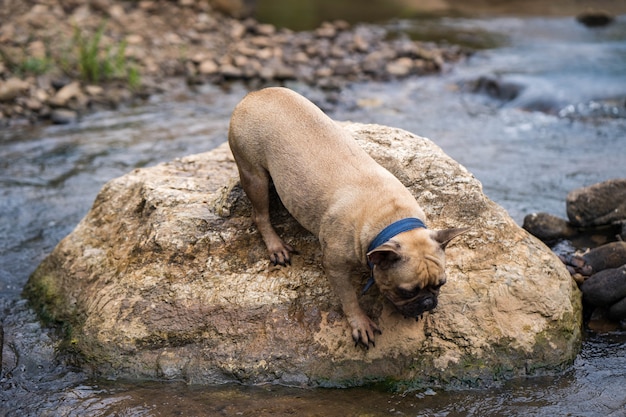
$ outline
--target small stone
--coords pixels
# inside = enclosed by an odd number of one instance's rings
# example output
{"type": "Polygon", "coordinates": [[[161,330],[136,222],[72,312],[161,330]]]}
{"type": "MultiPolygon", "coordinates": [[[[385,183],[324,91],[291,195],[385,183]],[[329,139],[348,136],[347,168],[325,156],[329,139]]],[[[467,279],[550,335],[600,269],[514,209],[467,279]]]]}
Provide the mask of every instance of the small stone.
{"type": "Polygon", "coordinates": [[[184,43],[183,39],[177,34],[173,32],[169,32],[165,34],[164,33],[163,38],[167,44],[172,45],[179,45],[184,43]]]}
{"type": "Polygon", "coordinates": [[[368,51],[369,49],[369,44],[361,35],[357,34],[353,36],[353,49],[356,51],[363,53],[368,51]]]}
{"type": "Polygon", "coordinates": [[[256,53],[256,55],[257,57],[262,60],[267,60],[273,57],[273,50],[270,48],[264,48],[260,50],[256,53]]]}
{"type": "Polygon", "coordinates": [[[155,9],[156,5],[154,1],[150,0],[142,0],[140,1],[139,2],[139,7],[141,10],[148,11],[155,9]]]}
{"type": "Polygon", "coordinates": [[[578,22],[588,27],[599,27],[606,26],[612,23],[616,18],[608,12],[603,10],[590,10],[583,13],[579,14],[576,18],[578,22]]]}
{"type": "Polygon", "coordinates": [[[315,76],[321,78],[326,78],[332,76],[333,72],[331,68],[327,67],[324,67],[317,69],[315,73],[315,76]]]}
{"type": "Polygon", "coordinates": [[[322,26],[315,30],[315,33],[317,37],[324,38],[334,38],[336,35],[337,31],[333,25],[328,23],[323,23],[322,26]]]}
{"type": "Polygon", "coordinates": [[[266,80],[270,80],[274,79],[275,75],[275,70],[272,68],[267,66],[263,66],[259,72],[259,74],[260,78],[266,80]]]}
{"type": "Polygon", "coordinates": [[[204,75],[214,74],[218,71],[219,67],[218,66],[212,59],[207,59],[209,60],[202,61],[199,66],[198,70],[200,74],[206,74],[204,75]]]}
{"type": "Polygon", "coordinates": [[[244,67],[248,64],[249,60],[246,56],[243,56],[239,55],[234,57],[234,65],[239,68],[244,67]]]}
{"type": "Polygon", "coordinates": [[[23,104],[30,110],[38,112],[43,106],[42,102],[33,97],[32,97],[25,99],[23,104]]]}
{"type": "Polygon", "coordinates": [[[45,59],[46,57],[46,49],[45,44],[41,41],[39,40],[31,42],[28,46],[28,52],[30,56],[30,57],[38,59],[45,59]]]}
{"type": "Polygon", "coordinates": [[[29,83],[18,78],[14,77],[4,82],[0,81],[0,102],[6,102],[10,101],[14,99],[30,87],[29,83]]]}
{"type": "Polygon", "coordinates": [[[335,20],[333,23],[334,27],[339,31],[345,31],[350,29],[350,23],[344,20],[335,20]]]}
{"type": "Polygon", "coordinates": [[[295,73],[293,69],[283,64],[279,64],[275,69],[275,78],[280,80],[284,80],[291,79],[295,78],[295,73]]]}
{"type": "Polygon", "coordinates": [[[355,61],[349,60],[341,61],[336,64],[334,70],[334,74],[338,76],[347,77],[356,74],[358,71],[358,65],[355,61]]]}
{"type": "Polygon", "coordinates": [[[309,62],[310,60],[306,53],[300,51],[290,57],[292,62],[296,63],[305,64],[309,62]]]}
{"type": "Polygon", "coordinates": [[[241,23],[237,21],[233,21],[233,25],[231,28],[230,32],[231,38],[235,40],[240,39],[243,37],[247,30],[245,26],[241,23]]]}
{"type": "Polygon", "coordinates": [[[117,20],[119,20],[123,18],[126,14],[123,7],[122,6],[118,4],[114,4],[109,8],[108,12],[111,17],[117,20]]]}
{"type": "Polygon", "coordinates": [[[0,26],[0,43],[4,43],[9,41],[13,39],[15,35],[15,27],[13,23],[7,23],[0,26]]]}
{"type": "Polygon", "coordinates": [[[70,100],[79,96],[81,93],[80,83],[76,81],[66,85],[60,89],[50,101],[51,104],[60,107],[65,107],[70,100]]]}
{"type": "Polygon", "coordinates": [[[387,64],[385,68],[387,73],[393,76],[400,77],[407,76],[411,71],[413,67],[413,60],[407,57],[402,57],[387,64]]]}
{"type": "Polygon", "coordinates": [[[268,48],[273,46],[273,41],[271,38],[263,36],[255,36],[250,39],[250,43],[255,46],[261,48],[268,48]]]}
{"type": "Polygon", "coordinates": [[[333,58],[343,58],[346,56],[346,52],[343,47],[337,46],[333,46],[330,50],[330,56],[333,58]]]}
{"type": "Polygon", "coordinates": [[[228,64],[224,65],[223,65],[219,68],[219,72],[226,78],[240,78],[242,75],[242,70],[232,65],[228,64]]]}
{"type": "Polygon", "coordinates": [[[564,238],[576,236],[578,231],[565,220],[553,215],[546,213],[533,213],[525,216],[522,227],[536,237],[545,242],[549,242],[564,238]]]}
{"type": "Polygon", "coordinates": [[[77,112],[72,110],[66,109],[56,109],[51,112],[50,119],[55,124],[69,124],[74,122],[77,120],[78,116],[77,112]]]}
{"type": "Polygon", "coordinates": [[[135,34],[131,34],[125,37],[126,41],[129,45],[137,45],[143,43],[144,39],[141,35],[135,34]]]}
{"type": "Polygon", "coordinates": [[[104,91],[103,87],[96,85],[89,85],[85,87],[85,90],[89,96],[95,96],[102,95],[104,91]]]}
{"type": "Polygon", "coordinates": [[[40,88],[35,91],[34,96],[36,99],[42,102],[44,102],[48,101],[49,98],[49,94],[45,91],[47,90],[43,89],[40,88]]]}
{"type": "Polygon", "coordinates": [[[270,24],[258,24],[255,28],[255,32],[260,35],[266,36],[270,36],[274,34],[275,34],[276,30],[275,26],[270,24]]]}

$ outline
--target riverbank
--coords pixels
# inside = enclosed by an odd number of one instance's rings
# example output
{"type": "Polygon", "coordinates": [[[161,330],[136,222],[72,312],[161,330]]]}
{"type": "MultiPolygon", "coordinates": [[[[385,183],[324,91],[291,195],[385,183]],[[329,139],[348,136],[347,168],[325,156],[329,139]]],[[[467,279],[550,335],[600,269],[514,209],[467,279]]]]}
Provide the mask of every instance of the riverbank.
{"type": "Polygon", "coordinates": [[[63,0],[28,1],[6,0],[0,14],[0,68],[0,125],[7,126],[50,120],[55,123],[70,123],[82,115],[100,109],[114,109],[118,106],[140,102],[150,96],[168,91],[170,85],[184,80],[191,87],[207,83],[226,85],[235,80],[242,80],[254,87],[294,80],[329,91],[338,90],[346,83],[371,80],[384,81],[439,72],[468,55],[470,51],[454,46],[438,46],[431,43],[416,42],[404,37],[390,39],[384,28],[366,25],[352,26],[342,20],[324,24],[312,31],[296,32],[261,23],[249,18],[232,18],[212,9],[208,2],[155,0],[135,1],[100,0],[87,3],[63,0]]]}

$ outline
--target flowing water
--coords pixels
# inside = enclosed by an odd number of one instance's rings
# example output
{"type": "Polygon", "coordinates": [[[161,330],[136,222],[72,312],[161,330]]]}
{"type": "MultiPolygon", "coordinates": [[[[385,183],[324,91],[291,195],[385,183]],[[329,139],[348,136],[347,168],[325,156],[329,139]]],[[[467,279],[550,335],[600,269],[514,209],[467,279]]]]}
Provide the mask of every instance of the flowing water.
{"type": "MultiPolygon", "coordinates": [[[[231,386],[191,387],[181,383],[138,382],[94,380],[76,368],[58,350],[58,336],[54,330],[43,329],[19,292],[38,263],[84,217],[102,184],[133,169],[208,150],[225,141],[230,111],[248,90],[238,83],[226,90],[208,85],[193,93],[182,87],[138,107],[88,115],[73,125],[16,129],[0,132],[0,308],[4,337],[0,386],[0,416],[69,416],[272,415],[367,416],[390,415],[431,416],[626,416],[626,333],[618,331],[605,334],[589,334],[573,367],[561,375],[510,381],[489,389],[388,393],[374,388],[302,390],[275,386],[249,387],[231,386]]],[[[317,101],[333,118],[397,126],[430,138],[477,176],[489,197],[505,207],[518,223],[531,211],[545,211],[565,217],[564,199],[569,190],[626,174],[626,15],[607,28],[587,29],[571,18],[544,18],[440,19],[424,21],[397,21],[389,24],[390,31],[424,39],[441,34],[488,46],[465,63],[449,70],[446,74],[391,83],[352,84],[329,99],[324,93],[298,84],[288,85],[317,101]]]]}

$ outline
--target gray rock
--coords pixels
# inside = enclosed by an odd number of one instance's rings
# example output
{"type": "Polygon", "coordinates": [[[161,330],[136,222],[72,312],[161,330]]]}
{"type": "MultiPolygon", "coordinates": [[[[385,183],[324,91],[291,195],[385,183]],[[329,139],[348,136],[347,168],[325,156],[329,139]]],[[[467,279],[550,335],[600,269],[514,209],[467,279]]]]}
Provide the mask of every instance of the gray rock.
{"type": "Polygon", "coordinates": [[[17,97],[24,91],[28,90],[31,85],[27,82],[15,77],[12,77],[5,81],[0,80],[0,102],[11,101],[17,97]]]}
{"type": "Polygon", "coordinates": [[[545,242],[549,242],[563,238],[576,236],[578,234],[577,230],[570,225],[567,221],[556,216],[546,213],[533,213],[525,216],[523,223],[523,228],[538,238],[545,242]]]}
{"type": "Polygon", "coordinates": [[[75,81],[62,87],[50,100],[50,104],[55,106],[62,107],[67,106],[70,100],[78,97],[83,95],[79,81],[75,81]]]}
{"type": "Polygon", "coordinates": [[[610,306],[608,310],[608,316],[613,320],[621,320],[626,319],[626,297],[610,306]]]}
{"type": "Polygon", "coordinates": [[[592,226],[607,225],[616,222],[626,220],[626,178],[622,179],[614,179],[592,185],[574,190],[569,193],[566,200],[567,214],[570,221],[574,226],[590,227],[592,226]]]}
{"type": "Polygon", "coordinates": [[[583,295],[583,301],[588,304],[595,307],[608,307],[614,304],[626,296],[626,265],[619,268],[606,269],[595,274],[590,277],[582,284],[581,288],[583,295]]]}
{"type": "Polygon", "coordinates": [[[589,266],[593,272],[598,272],[607,269],[614,269],[626,264],[626,242],[620,241],[615,241],[589,250],[589,251],[582,255],[585,264],[589,266]]]}
{"type": "Polygon", "coordinates": [[[54,109],[50,114],[50,120],[55,124],[69,124],[74,122],[77,120],[78,116],[77,112],[72,110],[66,109],[54,109]]]}
{"type": "MultiPolygon", "coordinates": [[[[442,288],[438,307],[419,321],[406,319],[373,288],[362,300],[363,306],[384,331],[369,350],[354,347],[349,326],[320,266],[321,253],[317,239],[297,224],[275,197],[273,220],[280,234],[300,251],[289,268],[271,266],[259,234],[250,219],[251,206],[238,184],[236,167],[226,144],[206,153],[131,172],[104,185],[90,211],[71,234],[64,238],[29,279],[25,293],[44,317],[66,325],[68,341],[85,365],[108,377],[182,379],[198,385],[234,381],[250,384],[267,382],[313,386],[351,386],[379,380],[402,386],[490,383],[496,378],[526,375],[537,370],[561,369],[572,361],[580,348],[581,295],[563,264],[546,246],[516,225],[506,212],[483,194],[480,182],[430,141],[399,129],[374,125],[344,124],[366,151],[398,177],[412,191],[427,214],[430,228],[471,226],[471,230],[447,247],[448,283],[442,288]]],[[[362,280],[352,283],[361,289],[369,273],[364,267],[362,280]]]]}
{"type": "Polygon", "coordinates": [[[615,16],[606,11],[602,10],[595,10],[591,9],[580,14],[575,18],[578,22],[588,27],[601,27],[606,26],[614,22],[615,16]]]}

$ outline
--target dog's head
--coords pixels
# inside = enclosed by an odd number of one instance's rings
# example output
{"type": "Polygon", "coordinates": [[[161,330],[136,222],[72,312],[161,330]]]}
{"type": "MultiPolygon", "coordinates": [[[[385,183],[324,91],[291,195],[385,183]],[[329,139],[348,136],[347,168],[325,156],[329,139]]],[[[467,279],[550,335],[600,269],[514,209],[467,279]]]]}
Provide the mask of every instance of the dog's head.
{"type": "Polygon", "coordinates": [[[432,310],[437,306],[440,287],[446,282],[444,249],[453,238],[467,231],[467,228],[460,228],[441,230],[431,230],[420,228],[401,233],[390,240],[367,253],[368,260],[374,267],[374,275],[375,281],[380,290],[398,309],[406,317],[419,318],[424,312],[432,310]]]}

